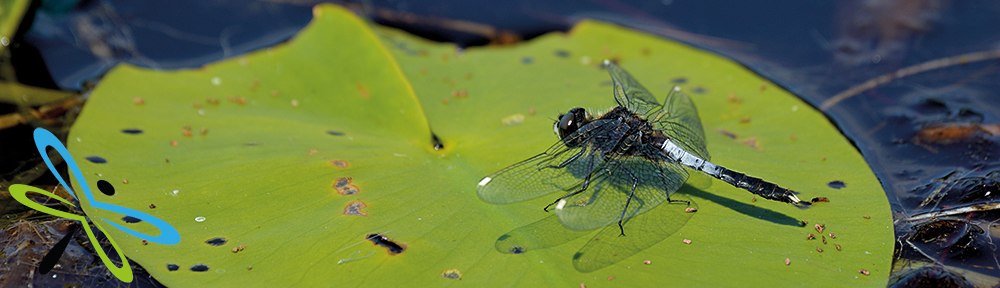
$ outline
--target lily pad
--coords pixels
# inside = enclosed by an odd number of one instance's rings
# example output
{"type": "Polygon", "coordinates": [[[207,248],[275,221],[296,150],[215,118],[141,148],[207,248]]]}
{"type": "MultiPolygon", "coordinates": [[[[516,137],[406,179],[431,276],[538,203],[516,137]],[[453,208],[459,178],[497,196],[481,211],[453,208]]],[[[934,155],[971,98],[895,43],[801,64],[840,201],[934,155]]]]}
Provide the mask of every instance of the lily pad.
{"type": "MultiPolygon", "coordinates": [[[[612,281],[617,285],[802,285],[885,286],[893,246],[890,213],[879,184],[857,152],[820,113],[782,89],[731,61],[676,43],[602,23],[584,21],[568,34],[553,33],[517,46],[467,49],[425,41],[392,29],[372,27],[340,7],[325,5],[317,6],[313,22],[289,43],[190,71],[154,71],[123,65],[112,70],[94,91],[66,141],[74,157],[101,156],[107,163],[79,162],[89,185],[105,179],[116,186],[114,196],[96,195],[96,200],[147,211],[174,226],[183,238],[178,245],[141,244],[141,240],[116,230],[108,231],[131,257],[165,285],[300,286],[423,286],[457,284],[478,286],[563,286],[612,281]],[[627,237],[617,237],[618,228],[580,231],[566,229],[541,209],[560,195],[504,205],[485,204],[476,196],[476,185],[483,176],[541,152],[558,140],[550,132],[554,117],[574,107],[605,109],[615,105],[607,72],[597,67],[603,58],[614,59],[661,100],[673,84],[681,83],[698,108],[713,162],[801,191],[800,198],[827,197],[831,200],[803,211],[784,203],[754,200],[752,195],[723,183],[686,185],[675,196],[689,198],[698,212],[677,214],[666,203],[626,223],[627,237]],[[590,268],[573,265],[580,252],[613,253],[621,242],[648,247],[590,268]],[[512,236],[535,240],[533,249],[516,254],[503,246],[512,236]],[[205,244],[216,237],[228,240],[222,247],[205,244]],[[846,184],[839,190],[826,185],[832,180],[846,184]],[[822,235],[812,224],[826,224],[822,235]]],[[[122,216],[83,205],[88,214],[118,221],[122,216]]],[[[153,236],[157,231],[146,223],[120,223],[153,236]]]]}

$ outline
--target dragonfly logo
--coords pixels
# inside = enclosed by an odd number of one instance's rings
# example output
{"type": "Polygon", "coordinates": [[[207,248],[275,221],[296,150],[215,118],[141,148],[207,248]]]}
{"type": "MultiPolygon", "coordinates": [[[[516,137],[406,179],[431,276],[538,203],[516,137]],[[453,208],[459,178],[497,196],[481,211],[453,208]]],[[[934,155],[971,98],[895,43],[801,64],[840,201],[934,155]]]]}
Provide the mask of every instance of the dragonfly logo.
{"type": "MultiPolygon", "coordinates": [[[[141,239],[156,243],[167,245],[173,245],[180,242],[180,235],[176,229],[164,221],[149,214],[125,207],[100,202],[95,199],[89,187],[78,166],[64,145],[50,131],[37,127],[33,134],[36,147],[50,170],[72,197],[80,199],[73,191],[56,169],[46,153],[46,147],[52,147],[65,159],[69,170],[75,177],[79,188],[83,193],[92,208],[105,210],[133,217],[146,222],[154,226],[160,231],[160,235],[156,237],[140,233],[102,218],[100,219],[115,228],[141,239]]],[[[122,250],[111,236],[105,232],[108,240],[122,261],[121,268],[115,265],[99,245],[94,233],[88,224],[86,216],[73,214],[47,207],[28,198],[26,193],[31,192],[47,196],[68,204],[74,205],[71,201],[62,198],[48,191],[27,185],[16,184],[10,187],[10,193],[19,202],[38,211],[59,217],[80,221],[82,226],[94,248],[111,273],[123,282],[130,283],[134,277],[131,269],[122,250]]],[[[39,265],[39,269],[43,274],[48,272],[58,260],[70,237],[68,234],[49,254],[55,253],[55,259],[49,259],[51,255],[47,255],[39,265]]],[[[102,231],[108,231],[97,221],[93,221],[93,225],[102,231]]],[[[74,230],[70,230],[69,234],[73,234],[74,230]]]]}

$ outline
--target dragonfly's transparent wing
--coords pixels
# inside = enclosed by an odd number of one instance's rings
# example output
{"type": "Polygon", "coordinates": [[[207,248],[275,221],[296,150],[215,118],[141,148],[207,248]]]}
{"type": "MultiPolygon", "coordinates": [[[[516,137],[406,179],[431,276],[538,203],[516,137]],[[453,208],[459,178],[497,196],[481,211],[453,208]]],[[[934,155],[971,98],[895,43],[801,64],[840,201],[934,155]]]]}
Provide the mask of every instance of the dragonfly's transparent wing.
{"type": "Polygon", "coordinates": [[[646,115],[646,119],[653,125],[653,129],[661,131],[676,144],[688,152],[700,157],[705,160],[710,160],[710,156],[706,148],[704,132],[696,109],[689,96],[678,87],[673,87],[665,100],[662,111],[652,111],[646,115]]]}
{"type": "Polygon", "coordinates": [[[663,202],[687,180],[689,174],[682,166],[664,161],[654,162],[638,157],[625,156],[617,159],[613,159],[600,170],[593,173],[591,186],[584,192],[565,199],[566,203],[555,210],[560,219],[567,228],[578,230],[588,230],[603,227],[619,221],[624,213],[624,219],[628,219],[652,209],[663,202]],[[629,203],[628,199],[634,183],[635,194],[629,203]]]}
{"type": "Polygon", "coordinates": [[[650,92],[646,89],[628,73],[609,60],[604,60],[604,66],[608,71],[612,78],[614,86],[614,96],[619,105],[627,108],[631,111],[638,114],[643,115],[652,110],[661,108],[661,106],[656,100],[650,92]]]}
{"type": "Polygon", "coordinates": [[[585,143],[579,147],[569,147],[564,144],[566,141],[561,140],[546,151],[528,159],[501,170],[483,179],[477,187],[477,195],[485,202],[496,204],[505,204],[532,199],[559,191],[571,191],[582,184],[583,180],[593,171],[601,169],[606,164],[602,153],[586,140],[594,133],[608,134],[616,125],[608,125],[618,120],[596,120],[565,137],[572,143],[585,143]]]}
{"type": "Polygon", "coordinates": [[[599,232],[573,256],[573,265],[577,270],[585,273],[595,271],[622,261],[662,241],[682,228],[695,213],[687,213],[684,209],[699,207],[686,194],[676,194],[670,199],[689,201],[690,205],[678,202],[661,204],[655,209],[629,219],[625,222],[627,237],[619,237],[619,227],[610,224],[599,232]]]}

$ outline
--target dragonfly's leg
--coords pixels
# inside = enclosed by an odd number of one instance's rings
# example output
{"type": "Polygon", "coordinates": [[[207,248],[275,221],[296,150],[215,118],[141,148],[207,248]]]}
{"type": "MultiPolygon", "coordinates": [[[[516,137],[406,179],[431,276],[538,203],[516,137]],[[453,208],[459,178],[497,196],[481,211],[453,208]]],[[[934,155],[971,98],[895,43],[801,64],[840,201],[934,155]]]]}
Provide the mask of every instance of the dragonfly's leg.
{"type": "Polygon", "coordinates": [[[574,161],[580,157],[587,149],[586,148],[582,149],[574,155],[562,163],[558,165],[549,165],[543,168],[555,168],[560,169],[565,167],[570,163],[574,161]]]}
{"type": "MultiPolygon", "coordinates": [[[[670,199],[670,192],[672,191],[667,191],[665,188],[664,191],[666,195],[668,203],[684,203],[688,205],[689,206],[690,205],[690,201],[682,200],[676,200],[670,199]]],[[[662,167],[658,167],[658,168],[660,175],[666,175],[662,167]]],[[[666,185],[666,183],[663,184],[666,185]]]]}
{"type": "MultiPolygon", "coordinates": [[[[565,199],[576,195],[588,189],[590,182],[591,178],[594,174],[593,171],[594,159],[595,158],[591,157],[588,163],[586,171],[590,171],[585,178],[582,186],[577,190],[568,194],[557,199],[553,202],[547,205],[543,210],[547,212],[550,207],[565,199]]],[[[577,155],[573,157],[580,156],[577,155]]]]}
{"type": "Polygon", "coordinates": [[[631,190],[628,198],[620,216],[618,223],[620,230],[620,236],[625,236],[624,232],[623,223],[624,217],[630,203],[634,196],[634,193],[638,183],[638,178],[631,172],[627,168],[623,167],[618,167],[620,171],[624,171],[628,176],[632,178],[633,182],[631,190]]]}

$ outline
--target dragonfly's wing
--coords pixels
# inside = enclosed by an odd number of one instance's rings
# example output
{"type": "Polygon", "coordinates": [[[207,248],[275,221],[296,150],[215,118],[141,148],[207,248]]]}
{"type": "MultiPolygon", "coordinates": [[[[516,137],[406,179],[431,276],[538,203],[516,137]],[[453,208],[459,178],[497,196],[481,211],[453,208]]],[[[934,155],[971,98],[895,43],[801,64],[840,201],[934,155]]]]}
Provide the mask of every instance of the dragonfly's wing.
{"type": "Polygon", "coordinates": [[[653,129],[661,131],[676,144],[686,151],[695,155],[705,160],[710,160],[710,156],[706,148],[704,132],[696,109],[690,98],[678,87],[673,87],[665,100],[662,110],[658,111],[652,111],[646,115],[646,119],[653,125],[653,129]]]}
{"type": "MultiPolygon", "coordinates": [[[[656,208],[631,218],[625,224],[625,232],[627,237],[619,237],[620,231],[618,225],[609,225],[593,236],[573,257],[573,265],[577,270],[585,273],[595,271],[610,266],[661,242],[682,228],[695,213],[684,212],[686,208],[696,208],[699,206],[686,195],[678,194],[671,197],[672,200],[690,201],[690,206],[683,203],[663,203],[656,208]]],[[[531,242],[522,240],[520,242],[532,245],[543,241],[531,242]]],[[[579,233],[564,233],[574,236],[579,233]]]]}
{"type": "Polygon", "coordinates": [[[615,127],[616,120],[602,120],[594,121],[567,136],[568,139],[561,140],[544,152],[528,159],[503,169],[481,180],[477,188],[477,194],[485,202],[496,204],[506,204],[535,198],[559,191],[569,191],[581,185],[584,179],[594,171],[602,169],[605,164],[603,153],[587,140],[595,133],[601,133],[606,134],[615,127]],[[578,147],[568,147],[563,140],[568,140],[572,143],[586,143],[578,147]]]}
{"type": "Polygon", "coordinates": [[[604,66],[608,71],[612,78],[614,86],[614,96],[619,105],[627,108],[631,111],[638,114],[643,115],[650,111],[661,107],[661,106],[652,95],[628,73],[609,60],[604,60],[604,66]]]}
{"type": "Polygon", "coordinates": [[[639,157],[625,156],[617,159],[609,159],[607,164],[599,171],[594,171],[593,182],[587,191],[565,199],[566,203],[556,209],[556,213],[567,228],[578,230],[588,230],[603,227],[619,221],[624,213],[625,220],[650,210],[666,200],[668,196],[682,186],[689,176],[688,172],[680,165],[663,161],[655,162],[639,157]],[[634,183],[636,184],[634,196],[625,208],[634,183]]]}

